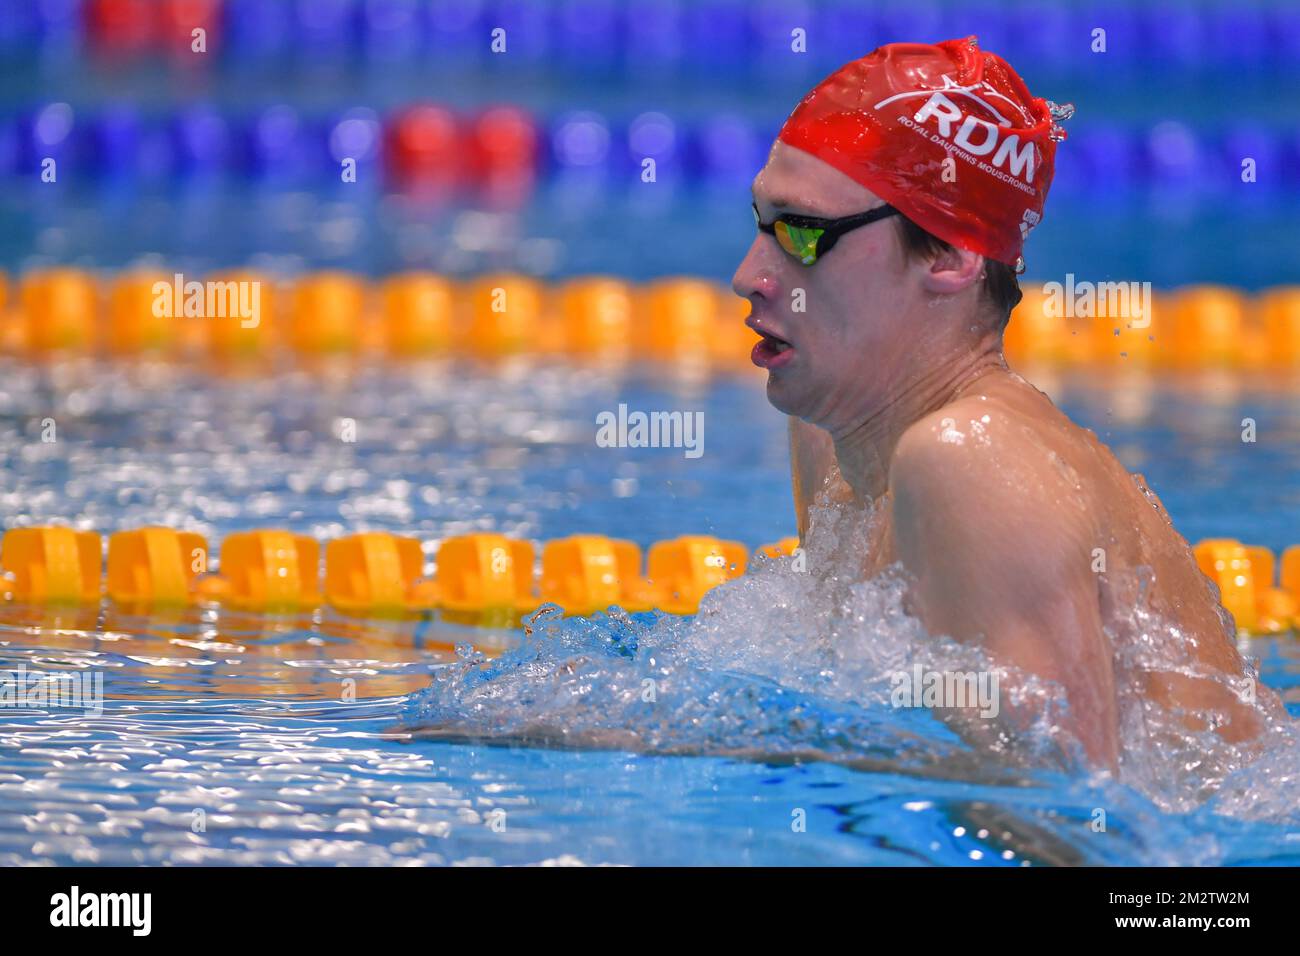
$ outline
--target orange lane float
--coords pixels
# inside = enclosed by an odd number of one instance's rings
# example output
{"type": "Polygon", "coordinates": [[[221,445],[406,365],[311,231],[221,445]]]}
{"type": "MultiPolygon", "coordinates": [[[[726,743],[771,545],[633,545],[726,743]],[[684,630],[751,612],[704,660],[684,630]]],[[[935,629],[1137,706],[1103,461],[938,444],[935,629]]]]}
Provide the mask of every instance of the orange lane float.
{"type": "Polygon", "coordinates": [[[89,273],[75,269],[60,268],[29,273],[22,281],[20,292],[19,338],[25,351],[41,357],[66,351],[85,352],[93,348],[98,317],[99,294],[96,281],[89,273]]]}
{"type": "Polygon", "coordinates": [[[641,550],[634,542],[597,535],[574,535],[567,538],[547,542],[543,549],[539,601],[558,604],[571,614],[589,615],[616,605],[632,612],[649,610],[659,602],[659,592],[641,575],[642,559],[641,550]]]}
{"type": "Polygon", "coordinates": [[[1259,546],[1246,546],[1247,557],[1251,564],[1253,581],[1256,589],[1256,630],[1261,633],[1278,633],[1291,629],[1300,613],[1300,601],[1296,600],[1300,593],[1278,585],[1275,557],[1270,549],[1259,546]]]}
{"type": "Polygon", "coordinates": [[[247,361],[264,355],[273,339],[279,301],[277,282],[269,276],[246,270],[237,270],[211,276],[209,281],[215,284],[213,298],[221,307],[204,316],[203,321],[196,324],[198,343],[215,359],[221,362],[247,361]]]}
{"type": "Polygon", "coordinates": [[[539,603],[532,598],[534,551],[530,542],[489,533],[478,533],[444,539],[438,548],[434,592],[429,596],[437,601],[437,606],[455,612],[515,612],[533,610],[539,603]]]}
{"type": "Polygon", "coordinates": [[[649,358],[662,361],[688,361],[701,364],[707,363],[710,346],[716,327],[719,306],[716,287],[707,280],[695,278],[670,278],[649,283],[638,298],[635,328],[635,343],[649,358]]]}
{"type": "Polygon", "coordinates": [[[545,351],[553,332],[545,320],[543,288],[540,282],[526,276],[511,274],[494,274],[468,282],[464,289],[468,320],[468,332],[464,342],[470,354],[479,358],[494,358],[532,351],[545,351]]]}
{"type": "Polygon", "coordinates": [[[102,546],[98,533],[62,527],[36,527],[8,530],[0,544],[0,568],[13,578],[7,588],[15,601],[37,604],[73,604],[99,601],[101,588],[102,546]]]}
{"type": "Polygon", "coordinates": [[[1294,368],[1300,365],[1300,286],[1289,286],[1265,290],[1257,299],[1257,321],[1256,326],[1265,356],[1264,364],[1278,368],[1294,368]]]}
{"type": "Polygon", "coordinates": [[[451,283],[434,273],[410,272],[388,277],[380,286],[385,349],[394,358],[424,358],[446,352],[452,341],[455,294],[451,283]]]}
{"type": "Polygon", "coordinates": [[[330,541],[326,545],[325,598],[331,606],[348,613],[366,613],[384,616],[429,606],[413,588],[422,576],[423,556],[421,542],[416,538],[378,532],[351,535],[330,541]]]}
{"type": "Polygon", "coordinates": [[[1176,293],[1172,306],[1174,317],[1170,363],[1178,368],[1212,367],[1231,368],[1242,365],[1245,334],[1245,299],[1238,291],[1225,287],[1204,285],[1185,288],[1176,293]]]}
{"type": "MultiPolygon", "coordinates": [[[[749,553],[744,544],[700,534],[652,543],[643,569],[641,549],[634,542],[585,533],[543,543],[539,575],[533,543],[491,532],[448,537],[436,548],[434,576],[426,576],[426,552],[420,538],[368,531],[328,542],[322,584],[319,543],[310,537],[272,528],[230,534],[222,544],[218,571],[210,571],[206,539],[197,533],[152,526],[110,534],[106,577],[100,535],[61,526],[9,529],[0,540],[0,595],[21,605],[98,603],[102,588],[115,604],[160,609],[211,601],[250,612],[303,612],[327,605],[349,616],[390,617],[438,610],[451,621],[513,627],[523,615],[546,603],[558,604],[569,614],[589,615],[616,606],[633,612],[653,609],[675,614],[695,614],[707,591],[746,572],[749,553]]],[[[1273,634],[1293,630],[1300,621],[1300,545],[1286,549],[1279,562],[1269,549],[1222,538],[1200,541],[1193,550],[1199,567],[1219,588],[1223,604],[1244,634],[1273,634]]],[[[757,550],[773,560],[797,554],[800,540],[791,536],[757,550]]]]}
{"type": "Polygon", "coordinates": [[[142,606],[176,606],[193,602],[197,578],[208,569],[207,542],[201,535],[162,527],[147,527],[139,529],[115,532],[109,536],[106,582],[108,597],[119,604],[142,606]]]}
{"type": "Polygon", "coordinates": [[[220,574],[200,581],[198,587],[203,595],[245,609],[294,610],[313,608],[320,603],[319,572],[320,545],[314,538],[274,529],[260,529],[231,535],[223,541],[220,554],[220,574]]]}
{"type": "Polygon", "coordinates": [[[1239,629],[1249,631],[1255,628],[1257,614],[1256,599],[1256,585],[1254,567],[1246,548],[1239,542],[1229,539],[1207,539],[1197,544],[1194,549],[1196,560],[1202,572],[1218,585],[1224,608],[1232,613],[1239,629]]]}
{"type": "Polygon", "coordinates": [[[1248,633],[1279,633],[1293,629],[1300,620],[1300,549],[1293,547],[1284,552],[1280,587],[1275,582],[1275,557],[1269,549],[1257,546],[1247,546],[1233,539],[1208,539],[1198,543],[1194,549],[1199,568],[1219,587],[1222,604],[1233,616],[1239,630],[1248,633]]]}
{"type": "Polygon", "coordinates": [[[122,356],[165,351],[174,343],[179,322],[176,317],[156,307],[155,285],[171,286],[172,278],[156,272],[138,271],[122,275],[113,282],[109,291],[108,322],[106,345],[109,353],[116,356],[122,356]]]}
{"type": "Polygon", "coordinates": [[[656,542],[649,551],[647,578],[662,592],[656,607],[669,613],[682,614],[695,613],[705,593],[714,587],[744,574],[748,556],[745,546],[738,542],[720,540],[710,536],[683,536],[673,540],[656,542]]]}
{"type": "Polygon", "coordinates": [[[557,307],[562,325],[565,351],[577,357],[624,361],[631,355],[634,299],[631,286],[625,281],[611,277],[594,276],[576,279],[565,283],[557,292],[557,307]]]}
{"type": "Polygon", "coordinates": [[[360,348],[363,338],[362,326],[366,296],[366,286],[359,277],[343,272],[324,272],[305,276],[295,284],[291,297],[292,306],[289,322],[289,341],[293,348],[303,356],[316,357],[354,353],[360,348]]]}
{"type": "MultiPolygon", "coordinates": [[[[399,359],[454,353],[480,358],[563,354],[578,360],[635,357],[680,364],[690,370],[752,370],[748,357],[756,336],[743,325],[750,305],[715,280],[679,275],[636,284],[613,276],[578,276],[553,284],[523,274],[495,273],[459,282],[431,272],[404,272],[374,281],[340,271],[311,272],[289,283],[283,329],[277,319],[277,279],[249,270],[226,271],[201,280],[185,277],[184,288],[203,287],[204,314],[186,317],[188,291],[173,316],[155,315],[153,285],[170,277],[165,269],[136,269],[104,280],[107,308],[100,316],[100,281],[85,269],[61,268],[33,270],[17,281],[13,297],[0,282],[0,351],[39,358],[92,353],[101,342],[111,356],[209,354],[224,361],[266,355],[269,345],[284,346],[307,358],[378,353],[399,359]],[[256,290],[256,316],[242,314],[254,307],[252,289],[256,290]]],[[[1232,288],[1205,284],[1152,292],[1149,283],[1127,280],[1085,282],[1068,275],[1066,281],[1021,282],[1023,297],[1004,332],[1004,349],[1012,365],[1118,367],[1183,371],[1194,369],[1295,369],[1300,366],[1300,286],[1280,286],[1251,295],[1232,288]]]]}
{"type": "Polygon", "coordinates": [[[759,550],[769,558],[777,558],[793,555],[796,549],[800,547],[800,541],[798,537],[790,536],[781,539],[774,543],[761,546],[759,550]]]}

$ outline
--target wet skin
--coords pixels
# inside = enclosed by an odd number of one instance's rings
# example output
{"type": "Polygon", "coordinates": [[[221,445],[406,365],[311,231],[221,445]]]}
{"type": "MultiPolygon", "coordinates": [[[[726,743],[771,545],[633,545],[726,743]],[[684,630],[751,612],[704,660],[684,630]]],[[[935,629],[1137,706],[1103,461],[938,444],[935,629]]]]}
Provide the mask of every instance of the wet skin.
{"type": "MultiPolygon", "coordinates": [[[[1226,741],[1249,741],[1264,727],[1259,709],[1237,697],[1246,688],[1244,664],[1211,586],[1159,503],[1091,432],[1074,425],[1048,398],[1005,366],[998,323],[982,290],[984,259],[961,249],[930,259],[905,255],[896,221],[884,220],[848,233],[811,268],[798,263],[770,235],[758,234],[733,278],[733,289],[752,304],[747,324],[765,338],[755,350],[755,363],[768,368],[767,398],[790,418],[793,487],[800,535],[807,535],[810,503],[817,492],[877,507],[867,577],[899,561],[912,581],[908,602],[930,632],[981,643],[996,660],[1060,684],[1069,700],[1067,725],[1094,765],[1115,769],[1121,757],[1119,692],[1114,662],[1140,635],[1128,622],[1140,576],[1149,573],[1148,606],[1185,635],[1176,666],[1143,672],[1136,690],[1177,716],[1189,730],[1212,726],[1226,741]]],[[[764,223],[783,212],[830,218],[861,212],[882,203],[872,192],[811,155],[777,142],[753,185],[754,199],[764,223]]],[[[1255,693],[1277,704],[1262,686],[1255,693]]]]}

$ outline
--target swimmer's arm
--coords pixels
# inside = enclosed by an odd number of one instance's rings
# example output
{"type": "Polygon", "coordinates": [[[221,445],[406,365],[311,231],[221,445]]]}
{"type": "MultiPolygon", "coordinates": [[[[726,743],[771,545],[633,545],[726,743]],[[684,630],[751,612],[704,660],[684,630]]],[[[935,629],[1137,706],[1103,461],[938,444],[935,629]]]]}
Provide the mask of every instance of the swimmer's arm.
{"type": "MultiPolygon", "coordinates": [[[[1066,723],[1094,764],[1115,768],[1118,755],[1118,725],[1109,640],[1103,630],[1091,549],[1097,535],[1090,515],[1070,499],[1075,492],[1037,447],[1020,436],[1018,426],[986,424],[983,437],[972,434],[970,418],[944,416],[909,429],[896,451],[891,470],[896,554],[916,581],[911,598],[928,631],[983,644],[996,659],[1061,685],[1070,710],[1066,723]]],[[[1004,716],[1012,717],[1007,688],[1001,687],[1000,706],[1004,716]]]]}
{"type": "Polygon", "coordinates": [[[823,487],[827,478],[836,462],[834,447],[829,433],[794,416],[789,416],[789,434],[793,495],[798,533],[801,541],[805,541],[809,523],[809,510],[817,494],[823,487]]]}

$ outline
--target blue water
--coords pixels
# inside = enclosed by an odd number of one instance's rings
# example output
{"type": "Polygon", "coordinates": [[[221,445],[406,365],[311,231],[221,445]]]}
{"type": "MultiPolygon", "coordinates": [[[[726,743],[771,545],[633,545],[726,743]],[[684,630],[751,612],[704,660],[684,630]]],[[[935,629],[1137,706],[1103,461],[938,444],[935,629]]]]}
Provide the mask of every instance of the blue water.
{"type": "MultiPolygon", "coordinates": [[[[1073,772],[984,765],[928,713],[871,706],[817,672],[817,660],[774,640],[798,619],[799,607],[760,606],[782,579],[757,576],[733,586],[701,623],[641,614],[632,619],[536,623],[534,637],[425,620],[367,622],[327,612],[277,618],[208,608],[146,617],[109,606],[79,611],[0,606],[0,670],[103,674],[104,713],[0,707],[0,863],[855,863],[1005,865],[1069,863],[1300,863],[1300,809],[1294,753],[1280,751],[1232,777],[1217,796],[1169,809],[1169,795],[1073,772]],[[616,686],[582,683],[583,675],[639,676],[644,669],[666,669],[658,710],[648,711],[616,686]],[[602,735],[606,749],[566,749],[566,726],[602,735]],[[623,750],[619,721],[660,754],[623,750]],[[404,733],[423,718],[422,738],[404,733]],[[1091,828],[1100,807],[1107,829],[1091,828]]],[[[538,540],[586,530],[650,541],[701,531],[758,545],[792,531],[783,423],[753,377],[671,388],[656,374],[619,379],[552,365],[489,371],[442,366],[227,382],[164,368],[5,367],[0,372],[0,518],[6,528],[60,520],[106,532],[156,522],[205,532],[214,543],[235,529],[280,525],[325,538],[368,528],[418,534],[431,556],[441,537],[493,529],[538,540]],[[704,411],[705,455],[687,460],[680,449],[597,448],[595,414],[623,402],[636,408],[704,411]],[[358,423],[355,445],[337,440],[342,417],[358,423]],[[57,419],[58,442],[41,443],[42,418],[57,419]]],[[[1300,541],[1294,475],[1300,412],[1294,393],[1256,383],[1150,386],[1145,406],[1095,382],[1061,380],[1055,391],[1069,410],[1145,473],[1187,536],[1232,535],[1276,547],[1300,541]],[[1242,446],[1239,421],[1247,414],[1259,420],[1259,442],[1242,446]]],[[[1292,636],[1248,641],[1265,680],[1300,714],[1300,649],[1292,636]]],[[[875,625],[904,628],[882,597],[875,625]]]]}

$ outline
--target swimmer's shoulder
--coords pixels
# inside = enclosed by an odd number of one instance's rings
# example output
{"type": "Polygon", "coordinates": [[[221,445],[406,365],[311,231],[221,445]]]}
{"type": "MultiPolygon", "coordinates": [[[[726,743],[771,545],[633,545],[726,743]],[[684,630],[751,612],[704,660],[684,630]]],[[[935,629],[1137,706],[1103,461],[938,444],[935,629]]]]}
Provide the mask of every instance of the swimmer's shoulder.
{"type": "Polygon", "coordinates": [[[1082,448],[1090,434],[1076,425],[1041,391],[1020,376],[1004,369],[979,380],[962,395],[914,423],[903,435],[896,450],[896,457],[933,456],[956,463],[966,459],[973,467],[991,458],[1005,468],[1007,455],[1017,454],[1021,460],[1032,463],[1053,453],[1069,457],[1082,448]]]}
{"type": "Polygon", "coordinates": [[[890,465],[890,486],[893,493],[929,503],[965,499],[969,504],[1026,514],[1036,509],[1056,514],[1062,501],[1071,498],[1087,509],[1086,494],[1076,469],[1079,431],[1045,396],[1017,376],[1007,376],[973,390],[918,420],[902,434],[890,465]]]}
{"type": "Polygon", "coordinates": [[[1032,413],[1027,412],[1022,403],[999,388],[981,390],[964,395],[919,419],[903,433],[895,450],[890,472],[906,476],[917,471],[929,472],[934,469],[981,470],[995,465],[998,461],[1025,451],[1027,445],[1032,445],[1037,424],[1032,413]]]}
{"type": "Polygon", "coordinates": [[[914,571],[955,560],[963,573],[978,579],[986,568],[1000,568],[1025,587],[1036,581],[1046,589],[1079,584],[1080,569],[1088,569],[1086,557],[1101,535],[1105,518],[1071,464],[1039,432],[1044,426],[1016,404],[977,394],[964,396],[919,420],[901,436],[890,465],[889,486],[894,546],[905,566],[914,571]]]}

